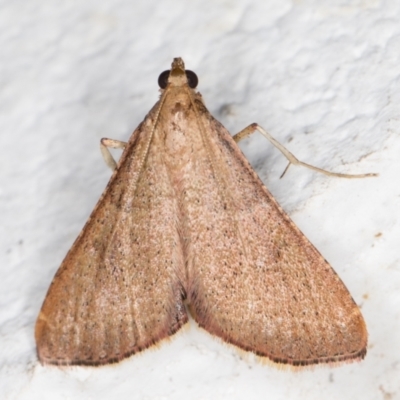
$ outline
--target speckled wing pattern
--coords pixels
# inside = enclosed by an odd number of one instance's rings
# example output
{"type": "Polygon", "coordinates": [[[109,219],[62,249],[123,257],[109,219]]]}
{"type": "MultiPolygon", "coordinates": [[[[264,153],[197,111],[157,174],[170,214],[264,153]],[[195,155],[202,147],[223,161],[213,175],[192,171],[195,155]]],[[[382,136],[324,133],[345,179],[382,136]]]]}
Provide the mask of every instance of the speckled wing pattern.
{"type": "Polygon", "coordinates": [[[121,159],[119,167],[115,172],[85,227],[64,260],[51,285],[37,321],[35,333],[39,359],[44,363],[63,365],[95,365],[116,362],[153,344],[177,331],[188,320],[183,301],[183,290],[179,274],[183,267],[183,262],[176,222],[176,205],[160,154],[152,147],[145,158],[148,143],[154,123],[153,110],[134,133],[121,159]]]}
{"type": "Polygon", "coordinates": [[[332,268],[289,218],[262,183],[224,127],[210,115],[201,102],[197,101],[203,136],[209,147],[209,160],[197,169],[196,175],[203,170],[217,179],[210,179],[206,176],[198,177],[197,193],[192,196],[200,200],[192,206],[188,219],[188,235],[192,238],[189,257],[189,286],[188,295],[192,313],[199,325],[211,333],[243,349],[268,358],[275,362],[299,365],[334,362],[364,358],[366,351],[367,333],[363,317],[347,289],[332,268]]]}
{"type": "Polygon", "coordinates": [[[288,217],[264,186],[228,132],[206,109],[201,96],[187,85],[182,59],[175,59],[167,86],[158,102],[132,136],[106,189],[83,230],[64,260],[51,285],[37,321],[35,334],[39,359],[44,363],[96,365],[114,362],[144,349],[176,332],[187,320],[185,300],[195,319],[204,329],[230,343],[276,362],[294,365],[304,365],[361,359],[366,354],[367,334],[363,318],[347,289],[330,266],[288,217]]]}

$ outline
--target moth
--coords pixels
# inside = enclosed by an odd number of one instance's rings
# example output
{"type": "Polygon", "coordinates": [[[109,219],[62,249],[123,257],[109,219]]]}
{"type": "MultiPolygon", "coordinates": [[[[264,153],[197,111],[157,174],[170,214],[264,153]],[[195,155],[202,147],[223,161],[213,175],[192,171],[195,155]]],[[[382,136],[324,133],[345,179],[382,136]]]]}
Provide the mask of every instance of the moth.
{"type": "Polygon", "coordinates": [[[188,311],[202,328],[226,342],[278,363],[300,366],[362,359],[366,354],[367,330],[361,313],[345,286],[333,269],[290,219],[263,184],[235,142],[258,129],[294,163],[310,166],[299,161],[255,123],[233,137],[208,111],[201,95],[196,90],[197,76],[185,68],[182,58],[174,58],[171,69],[160,74],[161,97],[126,143],[104,138],[101,146],[104,158],[115,171],[91,215],[54,277],[37,320],[35,330],[38,358],[44,364],[69,365],[98,365],[117,362],[172,335],[188,322],[188,311]],[[117,164],[111,156],[108,147],[123,148],[123,154],[117,164]]]}

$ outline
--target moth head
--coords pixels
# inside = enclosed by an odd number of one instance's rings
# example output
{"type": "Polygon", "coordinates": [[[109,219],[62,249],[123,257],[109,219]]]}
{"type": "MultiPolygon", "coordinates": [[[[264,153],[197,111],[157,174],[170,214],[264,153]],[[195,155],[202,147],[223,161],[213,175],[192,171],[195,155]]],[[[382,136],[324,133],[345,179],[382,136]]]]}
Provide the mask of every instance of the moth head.
{"type": "Polygon", "coordinates": [[[169,83],[172,86],[182,86],[186,84],[193,89],[197,87],[198,81],[198,77],[194,72],[189,70],[185,70],[184,61],[180,58],[174,58],[171,66],[171,70],[167,70],[161,73],[158,79],[158,83],[161,89],[165,89],[169,83]]]}

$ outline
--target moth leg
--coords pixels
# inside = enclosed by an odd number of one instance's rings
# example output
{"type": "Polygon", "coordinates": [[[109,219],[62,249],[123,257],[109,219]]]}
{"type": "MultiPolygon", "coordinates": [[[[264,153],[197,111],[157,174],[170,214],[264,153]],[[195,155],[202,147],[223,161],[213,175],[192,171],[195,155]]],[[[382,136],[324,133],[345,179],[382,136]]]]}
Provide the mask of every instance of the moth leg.
{"type": "Polygon", "coordinates": [[[347,178],[361,178],[377,176],[378,174],[374,173],[358,174],[353,175],[351,174],[338,173],[327,171],[325,170],[306,163],[299,160],[288,150],[261,127],[257,123],[253,123],[232,137],[237,142],[253,133],[257,130],[265,137],[287,158],[289,162],[287,166],[283,172],[280,178],[282,178],[288,169],[291,164],[298,165],[305,167],[324,174],[330,176],[340,177],[347,178]]]}
{"type": "Polygon", "coordinates": [[[114,171],[117,165],[117,164],[113,157],[108,149],[108,148],[119,149],[123,149],[126,147],[127,143],[122,141],[111,139],[106,138],[102,138],[100,142],[100,149],[103,157],[107,165],[114,171]]]}

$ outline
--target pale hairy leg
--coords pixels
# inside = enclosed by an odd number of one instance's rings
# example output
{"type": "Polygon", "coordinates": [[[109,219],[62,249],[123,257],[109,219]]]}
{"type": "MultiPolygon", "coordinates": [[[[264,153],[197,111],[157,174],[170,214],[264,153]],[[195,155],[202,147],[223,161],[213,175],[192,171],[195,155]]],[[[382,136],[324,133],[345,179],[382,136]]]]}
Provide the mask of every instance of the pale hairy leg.
{"type": "Polygon", "coordinates": [[[109,148],[118,149],[123,149],[126,147],[127,143],[122,141],[106,138],[102,138],[100,142],[100,149],[103,157],[107,165],[114,171],[117,165],[116,161],[114,159],[109,150],[109,148]]]}
{"type": "Polygon", "coordinates": [[[232,137],[237,142],[253,133],[257,130],[265,137],[288,159],[289,163],[282,174],[281,177],[285,174],[291,164],[298,165],[305,167],[324,174],[330,176],[346,178],[360,178],[373,177],[379,175],[375,173],[357,174],[348,174],[331,172],[314,166],[306,163],[299,160],[288,150],[280,143],[275,139],[266,131],[256,123],[253,123],[232,137]]]}

